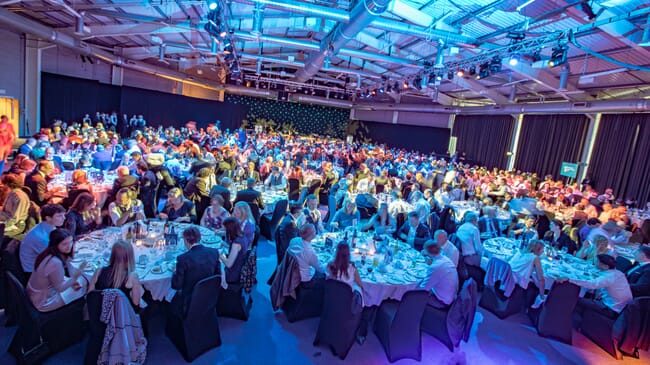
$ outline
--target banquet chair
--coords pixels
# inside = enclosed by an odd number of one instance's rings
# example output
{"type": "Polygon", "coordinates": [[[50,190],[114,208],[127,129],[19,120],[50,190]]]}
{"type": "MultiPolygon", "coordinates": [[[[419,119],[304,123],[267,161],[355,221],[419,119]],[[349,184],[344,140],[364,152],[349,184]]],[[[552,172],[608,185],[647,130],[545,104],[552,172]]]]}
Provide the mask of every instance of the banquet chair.
{"type": "Polygon", "coordinates": [[[83,314],[84,300],[77,300],[59,309],[45,313],[40,312],[36,310],[27,296],[24,287],[12,273],[6,272],[9,284],[9,290],[15,304],[18,328],[9,346],[8,350],[20,363],[24,363],[35,351],[47,356],[56,353],[82,340],[85,332],[83,321],[83,314]]]}
{"type": "Polygon", "coordinates": [[[580,287],[568,282],[560,283],[555,281],[544,303],[538,308],[529,308],[528,315],[540,336],[554,339],[568,344],[572,344],[572,315],[579,297],[580,287]]]}
{"type": "Polygon", "coordinates": [[[274,240],[276,230],[281,220],[286,213],[288,205],[288,199],[282,199],[276,203],[272,214],[265,214],[260,217],[260,230],[263,236],[267,238],[269,241],[274,240]]]}
{"type": "Polygon", "coordinates": [[[217,313],[215,309],[219,299],[220,291],[220,275],[215,275],[204,279],[195,284],[188,308],[186,314],[182,317],[177,313],[170,313],[167,318],[167,322],[165,331],[167,336],[180,352],[186,361],[191,362],[205,352],[213,348],[221,345],[221,340],[217,313]]]}
{"type": "Polygon", "coordinates": [[[320,204],[320,193],[322,184],[322,180],[313,180],[308,188],[307,193],[309,195],[315,195],[318,200],[318,204],[320,204]]]}
{"type": "Polygon", "coordinates": [[[384,301],[378,310],[375,318],[374,327],[374,331],[385,350],[388,359],[391,363],[404,358],[414,359],[420,362],[422,349],[421,342],[421,322],[425,307],[429,297],[429,292],[422,290],[413,290],[405,293],[400,302],[390,300],[384,301]]]}
{"type": "MultiPolygon", "coordinates": [[[[246,293],[244,293],[244,287],[241,282],[237,283],[229,283],[226,289],[222,288],[219,297],[217,304],[217,312],[219,316],[237,319],[245,321],[248,320],[252,302],[246,293]]],[[[246,266],[249,262],[249,258],[252,253],[252,250],[247,250],[244,261],[246,266]]],[[[245,271],[243,267],[241,271],[245,271]]]]}
{"type": "Polygon", "coordinates": [[[335,193],[330,193],[328,196],[328,211],[326,219],[323,219],[323,222],[331,223],[337,210],[337,207],[335,193]]]}
{"type": "Polygon", "coordinates": [[[322,311],[324,291],[323,288],[315,288],[304,286],[301,282],[300,272],[297,260],[292,252],[287,252],[274,274],[271,285],[270,296],[274,311],[282,309],[286,316],[288,321],[292,323],[301,320],[320,316],[322,311]]]}
{"type": "Polygon", "coordinates": [[[462,286],[459,294],[453,303],[447,309],[440,309],[426,304],[421,322],[422,331],[432,336],[437,339],[447,347],[452,352],[459,346],[461,341],[468,341],[471,329],[476,311],[478,294],[476,282],[470,278],[462,286]]]}
{"type": "Polygon", "coordinates": [[[432,212],[431,212],[427,218],[427,224],[429,229],[432,234],[437,230],[440,228],[441,222],[439,215],[434,211],[432,212]]]}
{"type": "Polygon", "coordinates": [[[323,309],[321,314],[317,332],[313,343],[314,346],[323,345],[327,345],[335,356],[345,359],[355,340],[357,332],[362,316],[362,307],[360,301],[355,301],[355,293],[349,285],[343,282],[330,279],[325,282],[323,309]]]}
{"type": "Polygon", "coordinates": [[[1,241],[3,246],[0,250],[0,295],[4,301],[5,315],[7,316],[6,327],[15,325],[16,317],[16,305],[15,301],[9,294],[9,277],[4,273],[9,272],[15,276],[23,286],[26,286],[29,276],[23,270],[20,261],[19,253],[20,241],[7,237],[3,237],[1,241]]]}
{"type": "Polygon", "coordinates": [[[258,225],[259,227],[260,221],[260,209],[257,203],[253,202],[247,202],[251,210],[252,215],[255,220],[256,225],[258,225]]]}
{"type": "Polygon", "coordinates": [[[506,262],[493,256],[488,263],[487,271],[483,293],[480,300],[479,305],[483,308],[489,311],[501,319],[503,319],[514,314],[518,313],[523,309],[525,300],[525,291],[519,286],[514,283],[514,279],[510,265],[506,262]]]}
{"type": "Polygon", "coordinates": [[[584,335],[595,343],[616,359],[622,359],[624,355],[639,358],[639,350],[647,351],[650,346],[650,297],[638,297],[628,304],[619,315],[613,318],[604,315],[600,312],[588,309],[583,313],[582,320],[579,326],[580,330],[584,335]]]}
{"type": "Polygon", "coordinates": [[[288,178],[287,181],[289,190],[288,195],[288,199],[291,201],[299,201],[300,193],[301,193],[300,182],[298,179],[292,178],[288,178]]]}

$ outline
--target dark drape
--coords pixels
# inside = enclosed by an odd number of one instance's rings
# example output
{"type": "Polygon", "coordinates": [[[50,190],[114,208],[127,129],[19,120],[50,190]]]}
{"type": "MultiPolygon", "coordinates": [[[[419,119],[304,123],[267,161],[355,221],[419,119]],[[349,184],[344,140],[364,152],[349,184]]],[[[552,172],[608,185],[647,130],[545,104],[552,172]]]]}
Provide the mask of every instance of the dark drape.
{"type": "Polygon", "coordinates": [[[448,148],[450,133],[450,129],[386,123],[364,121],[363,124],[368,127],[368,135],[370,139],[378,143],[393,147],[403,148],[407,150],[413,150],[427,153],[434,152],[438,154],[445,154],[448,148]]]}
{"type": "Polygon", "coordinates": [[[579,161],[588,125],[588,118],[584,115],[525,115],[522,125],[515,164],[515,168],[522,171],[536,172],[541,176],[549,174],[558,179],[562,161],[575,163],[579,161]]]}
{"type": "Polygon", "coordinates": [[[460,154],[465,153],[466,161],[472,164],[478,164],[490,168],[497,167],[505,170],[508,157],[506,154],[509,149],[515,124],[512,116],[508,115],[482,116],[484,115],[458,115],[455,119],[452,132],[453,136],[457,137],[456,151],[460,154]]]}
{"type": "Polygon", "coordinates": [[[642,204],[650,199],[650,115],[646,114],[607,114],[602,116],[592,154],[587,176],[591,179],[596,190],[603,191],[607,188],[614,188],[615,195],[622,198],[635,198],[642,204]]]}
{"type": "Polygon", "coordinates": [[[67,121],[80,121],[86,113],[93,115],[97,110],[109,113],[114,111],[119,112],[120,106],[121,88],[117,86],[102,84],[97,81],[70,77],[47,73],[41,73],[41,126],[49,126],[55,118],[67,121]]]}

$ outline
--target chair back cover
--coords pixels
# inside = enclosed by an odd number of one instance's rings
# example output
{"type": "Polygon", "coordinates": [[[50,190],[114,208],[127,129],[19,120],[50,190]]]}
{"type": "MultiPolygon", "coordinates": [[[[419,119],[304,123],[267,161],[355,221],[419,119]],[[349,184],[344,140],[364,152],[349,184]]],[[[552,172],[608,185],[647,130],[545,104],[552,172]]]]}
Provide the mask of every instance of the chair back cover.
{"type": "Polygon", "coordinates": [[[477,295],[477,283],[471,278],[464,283],[458,296],[450,307],[447,319],[447,331],[454,347],[458,346],[462,340],[467,341],[473,324],[478,300],[477,295]]]}
{"type": "Polygon", "coordinates": [[[624,273],[626,273],[631,267],[633,265],[631,261],[626,258],[621,256],[617,256],[616,259],[616,269],[624,273]]]}
{"type": "Polygon", "coordinates": [[[286,214],[288,205],[288,199],[283,199],[277,202],[276,202],[270,223],[270,229],[271,237],[273,237],[276,229],[284,215],[286,214]]]}
{"type": "Polygon", "coordinates": [[[538,317],[537,326],[539,333],[544,336],[556,338],[567,342],[571,342],[572,326],[572,316],[579,297],[580,289],[577,285],[568,282],[560,283],[555,281],[545,301],[538,317]]]}
{"type": "Polygon", "coordinates": [[[294,254],[287,252],[279,265],[274,278],[271,284],[270,293],[270,298],[274,311],[279,310],[284,302],[285,297],[289,296],[295,299],[296,297],[296,288],[301,284],[301,279],[298,262],[294,254]]]}
{"type": "Polygon", "coordinates": [[[12,298],[19,328],[22,329],[21,345],[26,351],[39,343],[40,332],[37,320],[37,311],[33,306],[26,293],[24,287],[16,277],[11,272],[6,272],[9,292],[12,298]]]}
{"type": "Polygon", "coordinates": [[[405,293],[400,302],[400,304],[392,324],[392,331],[397,331],[397,333],[403,333],[415,330],[420,331],[420,324],[425,307],[427,304],[429,296],[429,292],[422,290],[412,290],[405,293]]]}
{"type": "Polygon", "coordinates": [[[289,190],[288,196],[289,200],[296,201],[298,201],[300,194],[300,183],[298,179],[292,178],[290,178],[286,181],[288,182],[289,190]]]}
{"type": "Polygon", "coordinates": [[[220,290],[220,275],[214,275],[201,280],[195,284],[190,302],[186,314],[186,321],[200,322],[204,316],[211,314],[209,312],[214,311],[217,303],[220,290]]]}
{"type": "Polygon", "coordinates": [[[647,350],[650,344],[650,297],[638,297],[626,306],[621,314],[616,321],[612,329],[612,339],[618,344],[621,351],[627,354],[634,354],[637,350],[642,349],[647,350]]]}

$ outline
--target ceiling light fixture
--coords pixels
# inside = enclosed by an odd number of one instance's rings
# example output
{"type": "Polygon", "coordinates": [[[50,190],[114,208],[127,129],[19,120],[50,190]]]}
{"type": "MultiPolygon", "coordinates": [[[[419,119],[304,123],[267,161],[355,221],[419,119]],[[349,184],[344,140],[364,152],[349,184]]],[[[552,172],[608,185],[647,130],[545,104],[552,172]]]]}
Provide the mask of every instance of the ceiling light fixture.
{"type": "Polygon", "coordinates": [[[218,6],[218,2],[215,0],[209,0],[207,1],[208,5],[208,9],[211,10],[216,10],[218,6]]]}

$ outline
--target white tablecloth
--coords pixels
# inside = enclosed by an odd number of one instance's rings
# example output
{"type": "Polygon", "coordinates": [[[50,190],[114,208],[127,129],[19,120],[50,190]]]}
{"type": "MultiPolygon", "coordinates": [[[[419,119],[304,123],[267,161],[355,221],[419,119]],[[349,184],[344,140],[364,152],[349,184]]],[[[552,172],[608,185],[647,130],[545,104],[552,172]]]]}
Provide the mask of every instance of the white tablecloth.
{"type": "MultiPolygon", "coordinates": [[[[415,289],[426,275],[427,265],[423,256],[408,245],[402,242],[392,240],[374,245],[372,235],[359,233],[355,250],[351,248],[351,258],[358,270],[362,281],[362,291],[364,306],[380,305],[383,300],[388,299],[400,300],[407,291],[415,289]],[[384,265],[384,258],[386,250],[393,250],[393,262],[384,265]],[[396,244],[398,248],[396,255],[394,248],[396,244]],[[365,265],[362,261],[362,256],[365,256],[365,265]],[[373,254],[373,245],[376,247],[373,254]],[[372,272],[367,271],[370,267],[372,272]]],[[[312,244],[318,256],[320,265],[325,269],[329,262],[333,260],[337,244],[342,240],[343,233],[325,233],[314,240],[312,244]],[[325,241],[327,237],[332,238],[334,244],[331,249],[326,247],[325,241]]],[[[348,232],[350,242],[353,236],[348,232]]]]}
{"type": "MultiPolygon", "coordinates": [[[[163,222],[152,221],[150,225],[151,231],[149,238],[135,241],[134,251],[136,263],[136,271],[144,288],[150,292],[154,300],[171,300],[175,292],[171,287],[171,280],[176,263],[176,257],[186,251],[182,236],[182,232],[193,224],[173,223],[176,232],[179,236],[178,245],[166,247],[162,244],[164,240],[162,234],[163,222]]],[[[77,240],[75,244],[75,257],[72,264],[77,266],[85,259],[89,264],[85,270],[84,274],[89,280],[98,268],[108,265],[111,248],[114,242],[122,237],[122,228],[112,227],[96,231],[77,240]]],[[[204,227],[194,225],[202,232],[202,243],[209,247],[221,248],[223,242],[221,238],[208,229],[204,227]]]]}

